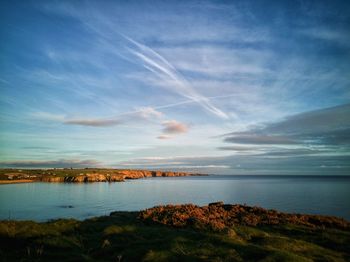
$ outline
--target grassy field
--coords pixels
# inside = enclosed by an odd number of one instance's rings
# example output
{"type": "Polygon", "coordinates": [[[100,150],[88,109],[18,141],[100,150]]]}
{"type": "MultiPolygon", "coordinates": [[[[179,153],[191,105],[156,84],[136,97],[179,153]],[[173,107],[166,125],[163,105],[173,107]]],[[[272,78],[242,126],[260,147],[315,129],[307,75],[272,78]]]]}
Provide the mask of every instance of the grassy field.
{"type": "Polygon", "coordinates": [[[174,227],[140,219],[138,212],[115,212],[108,216],[98,217],[82,221],[70,219],[63,219],[41,223],[37,223],[29,221],[0,221],[0,253],[1,261],[144,261],[350,261],[350,231],[332,228],[312,227],[291,224],[254,226],[238,225],[227,227],[221,230],[200,229],[191,226],[179,227],[174,227]]]}

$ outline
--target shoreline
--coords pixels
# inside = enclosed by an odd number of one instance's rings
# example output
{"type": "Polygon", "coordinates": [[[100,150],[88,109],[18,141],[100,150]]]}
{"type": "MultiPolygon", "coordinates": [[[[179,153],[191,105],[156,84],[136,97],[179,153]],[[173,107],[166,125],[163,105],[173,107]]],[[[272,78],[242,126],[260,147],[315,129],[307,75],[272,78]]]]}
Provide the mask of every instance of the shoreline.
{"type": "Polygon", "coordinates": [[[350,257],[350,222],[336,217],[285,213],[277,211],[243,205],[233,205],[217,202],[202,206],[198,206],[191,204],[158,206],[136,212],[116,211],[107,216],[101,216],[83,220],[69,219],[57,219],[43,222],[4,220],[0,221],[0,238],[4,244],[0,248],[0,253],[6,261],[15,261],[23,259],[46,261],[80,261],[84,260],[113,261],[254,261],[262,260],[273,261],[307,261],[311,260],[328,261],[347,261],[350,257]]]}

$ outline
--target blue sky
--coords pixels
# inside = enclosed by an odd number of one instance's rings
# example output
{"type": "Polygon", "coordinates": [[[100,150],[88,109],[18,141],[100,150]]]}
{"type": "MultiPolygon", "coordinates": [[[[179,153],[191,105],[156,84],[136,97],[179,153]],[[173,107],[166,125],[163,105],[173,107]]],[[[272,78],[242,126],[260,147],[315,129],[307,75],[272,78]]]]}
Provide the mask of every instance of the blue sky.
{"type": "Polygon", "coordinates": [[[104,167],[165,169],[227,174],[350,174],[350,146],[350,4],[345,1],[2,1],[0,12],[1,31],[0,56],[0,167],[104,167]]]}

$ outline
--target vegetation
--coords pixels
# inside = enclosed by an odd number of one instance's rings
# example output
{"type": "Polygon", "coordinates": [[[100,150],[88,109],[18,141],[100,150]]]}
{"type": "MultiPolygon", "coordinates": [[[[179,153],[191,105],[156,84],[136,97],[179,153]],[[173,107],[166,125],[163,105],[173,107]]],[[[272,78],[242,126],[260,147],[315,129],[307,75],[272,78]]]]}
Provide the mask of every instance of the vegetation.
{"type": "MultiPolygon", "coordinates": [[[[323,224],[313,225],[293,223],[293,221],[270,224],[262,223],[252,226],[239,222],[218,227],[207,227],[205,222],[195,217],[187,217],[188,223],[172,224],[172,220],[177,222],[179,217],[185,218],[192,210],[191,216],[198,212],[199,216],[203,215],[195,208],[201,208],[192,205],[194,209],[182,206],[176,206],[158,207],[140,212],[115,212],[110,215],[81,221],[70,219],[62,219],[41,223],[29,221],[0,221],[0,256],[3,261],[350,261],[350,232],[348,227],[349,223],[345,221],[345,227],[340,228],[334,224],[329,224],[327,228],[323,224]],[[160,212],[160,207],[165,213],[160,212]]],[[[213,223],[220,222],[221,217],[216,217],[213,223]]],[[[219,207],[215,207],[216,213],[219,207]]]]}

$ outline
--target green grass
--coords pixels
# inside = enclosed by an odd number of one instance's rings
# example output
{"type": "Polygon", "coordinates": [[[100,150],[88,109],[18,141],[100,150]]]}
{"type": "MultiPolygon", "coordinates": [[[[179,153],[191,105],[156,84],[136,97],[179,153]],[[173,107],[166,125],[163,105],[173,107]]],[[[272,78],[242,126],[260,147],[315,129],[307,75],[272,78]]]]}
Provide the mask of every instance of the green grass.
{"type": "Polygon", "coordinates": [[[0,221],[0,261],[7,261],[147,261],[350,261],[350,232],[333,229],[316,229],[292,225],[267,226],[259,227],[236,226],[219,232],[189,228],[174,228],[162,225],[141,222],[137,217],[138,212],[118,212],[110,216],[99,217],[83,221],[68,219],[63,219],[42,223],[37,223],[30,221],[0,221]]]}

